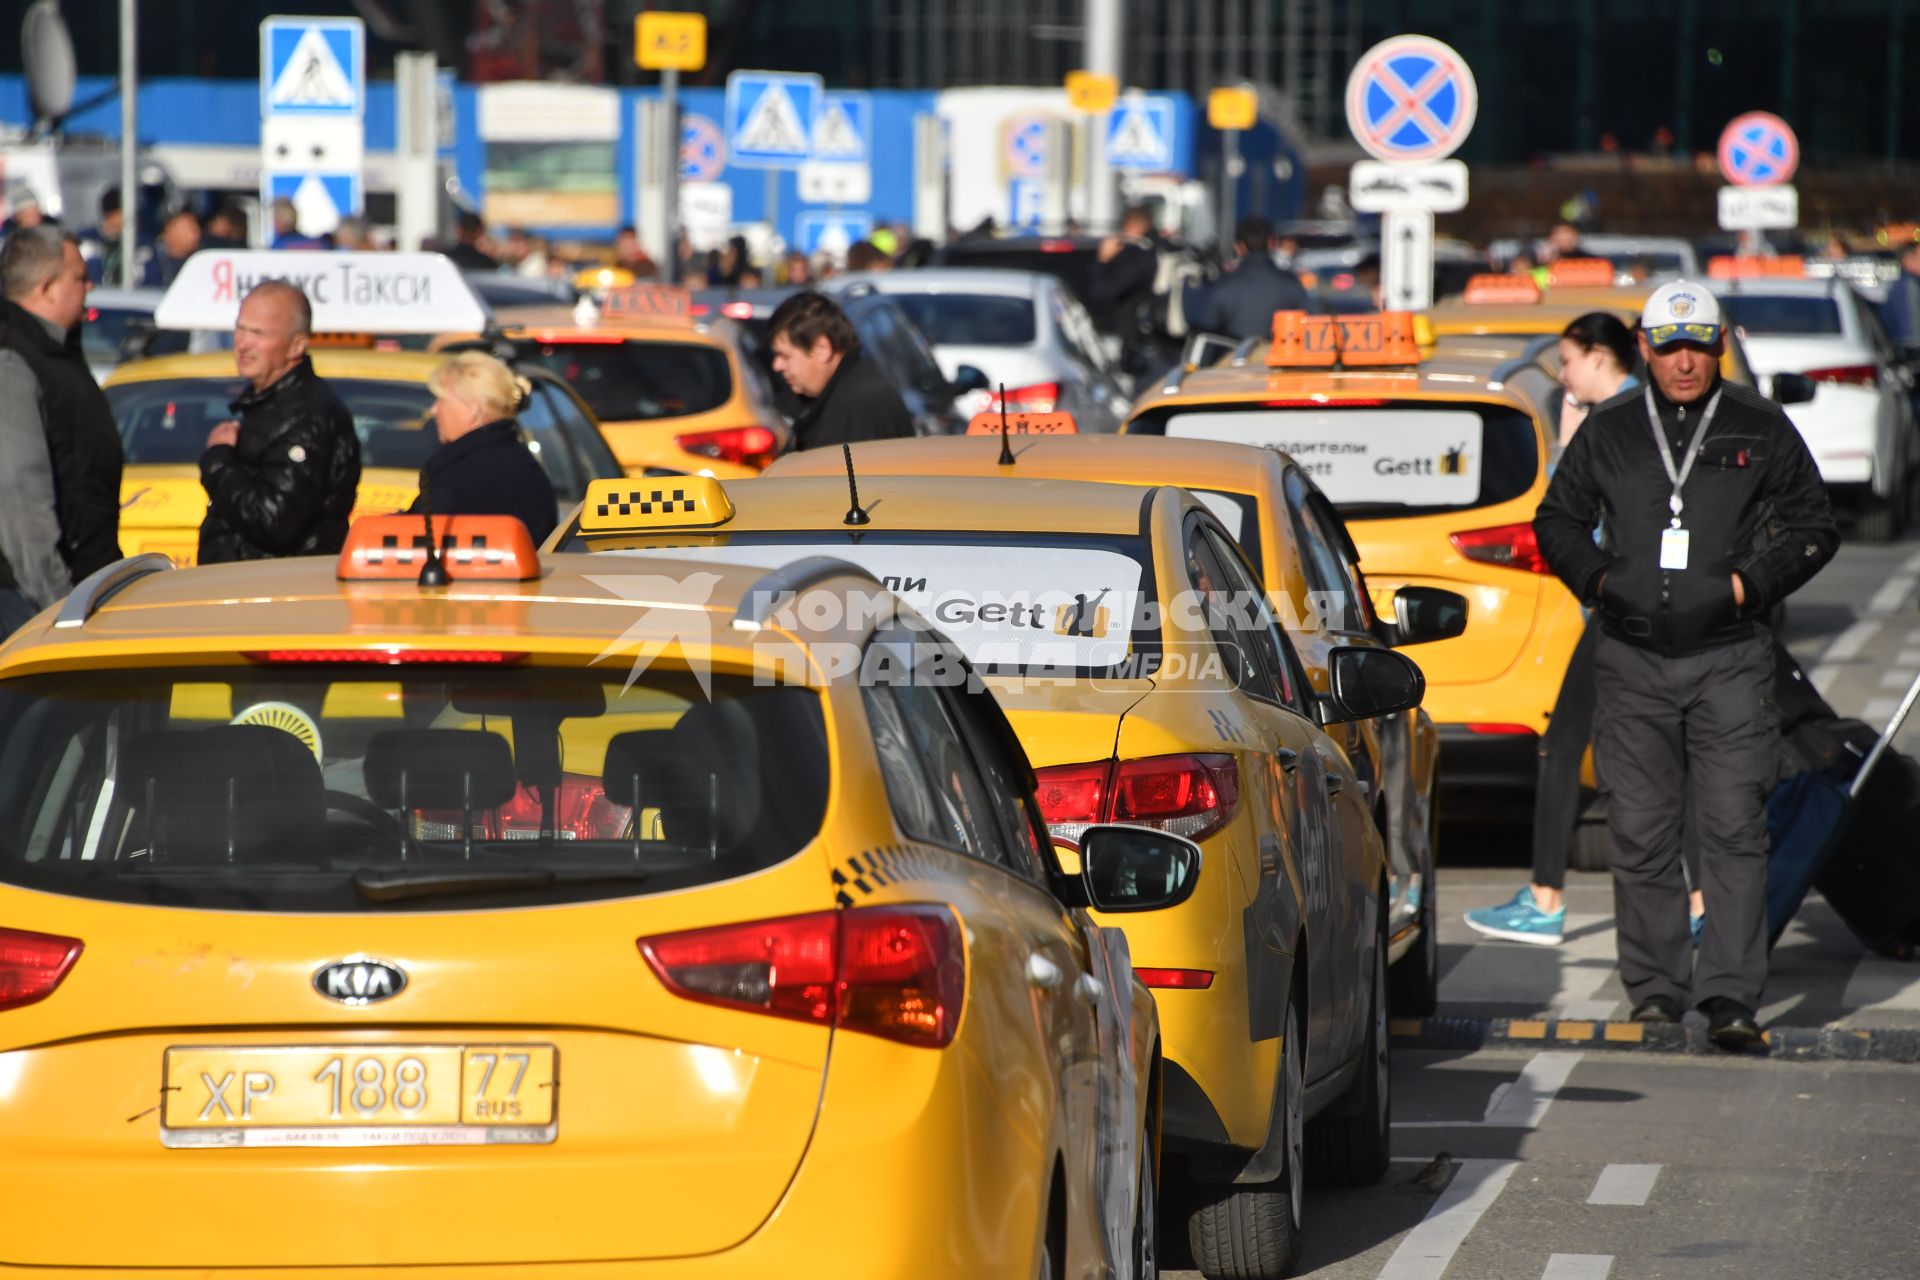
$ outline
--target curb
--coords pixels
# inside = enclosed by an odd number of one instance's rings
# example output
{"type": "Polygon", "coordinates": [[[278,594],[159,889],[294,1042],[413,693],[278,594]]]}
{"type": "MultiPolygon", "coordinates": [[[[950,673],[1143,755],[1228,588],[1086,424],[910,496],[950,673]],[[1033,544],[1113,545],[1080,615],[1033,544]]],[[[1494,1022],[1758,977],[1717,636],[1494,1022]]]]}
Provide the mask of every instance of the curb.
{"type": "MultiPolygon", "coordinates": [[[[1610,1021],[1451,1017],[1438,1016],[1422,1019],[1394,1019],[1389,1024],[1394,1044],[1405,1048],[1468,1050],[1495,1047],[1537,1048],[1546,1045],[1635,1052],[1720,1057],[1730,1056],[1710,1045],[1703,1023],[1662,1024],[1610,1021]]],[[[1867,1061],[1920,1064],[1920,1030],[1773,1027],[1764,1032],[1765,1049],[1739,1056],[1788,1060],[1867,1061]]]]}

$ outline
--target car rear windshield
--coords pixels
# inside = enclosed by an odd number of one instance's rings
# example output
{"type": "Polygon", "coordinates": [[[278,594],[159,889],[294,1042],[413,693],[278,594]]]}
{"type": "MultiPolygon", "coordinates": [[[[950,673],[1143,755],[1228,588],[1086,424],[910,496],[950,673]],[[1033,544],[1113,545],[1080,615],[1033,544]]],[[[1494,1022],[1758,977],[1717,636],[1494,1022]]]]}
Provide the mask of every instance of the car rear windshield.
{"type": "Polygon", "coordinates": [[[932,344],[941,345],[1020,347],[1030,345],[1036,340],[1035,306],[1030,298],[946,293],[905,294],[890,291],[888,296],[903,308],[932,344]]]}
{"type": "Polygon", "coordinates": [[[1062,241],[1057,248],[1047,249],[1035,245],[955,244],[942,251],[936,259],[937,266],[978,267],[1043,273],[1063,281],[1084,302],[1092,296],[1097,265],[1095,248],[1062,241]]]}
{"type": "Polygon", "coordinates": [[[1308,407],[1168,406],[1147,413],[1128,427],[1131,432],[1252,444],[1289,454],[1347,518],[1387,518],[1465,510],[1499,504],[1520,497],[1532,487],[1541,467],[1539,436],[1528,414],[1500,405],[1359,403],[1308,407]]]}
{"type": "Polygon", "coordinates": [[[1742,294],[1723,298],[1722,302],[1733,322],[1750,335],[1839,335],[1843,332],[1839,306],[1834,299],[1826,297],[1742,294]]]}
{"type": "MultiPolygon", "coordinates": [[[[846,561],[866,570],[946,635],[978,670],[992,674],[1126,676],[1134,650],[1158,650],[1158,634],[1146,631],[1144,602],[1152,598],[1150,557],[1140,537],[977,532],[735,532],[720,546],[624,546],[611,556],[669,556],[676,560],[775,568],[806,557],[823,556],[846,561]]],[[[588,549],[577,534],[563,550],[588,549]]]]}
{"type": "Polygon", "coordinates": [[[725,351],[715,347],[682,342],[522,342],[517,345],[518,360],[546,368],[569,382],[602,422],[667,419],[708,412],[725,404],[732,391],[732,377],[725,351]]]}
{"type": "MultiPolygon", "coordinates": [[[[214,426],[235,416],[230,404],[246,387],[238,379],[186,378],[121,383],[104,389],[120,431],[127,464],[194,464],[205,450],[207,434],[214,426]]],[[[363,467],[416,471],[440,445],[428,415],[434,399],[423,383],[329,377],[326,384],[348,405],[361,443],[363,467]]]]}
{"type": "Polygon", "coordinates": [[[0,883],[91,899],[211,909],[284,912],[378,912],[536,905],[667,892],[762,870],[796,853],[818,833],[828,791],[827,743],[818,693],[710,672],[710,696],[689,672],[651,665],[628,686],[623,662],[606,674],[530,668],[344,668],[328,665],[78,671],[0,681],[0,883]]]}

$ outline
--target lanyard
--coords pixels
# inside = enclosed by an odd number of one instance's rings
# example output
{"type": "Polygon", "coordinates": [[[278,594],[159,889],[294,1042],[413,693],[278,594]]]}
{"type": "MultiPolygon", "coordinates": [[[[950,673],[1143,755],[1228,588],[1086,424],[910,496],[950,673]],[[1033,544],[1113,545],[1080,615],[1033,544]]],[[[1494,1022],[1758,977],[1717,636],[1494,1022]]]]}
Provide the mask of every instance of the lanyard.
{"type": "Polygon", "coordinates": [[[1681,463],[1676,467],[1670,446],[1664,436],[1651,386],[1644,392],[1648,418],[1656,443],[1656,448],[1672,486],[1669,503],[1672,514],[1671,527],[1681,528],[1680,516],[1683,508],[1682,489],[1696,461],[1720,401],[1720,392],[1716,391],[1703,413],[1689,443],[1681,463]]]}

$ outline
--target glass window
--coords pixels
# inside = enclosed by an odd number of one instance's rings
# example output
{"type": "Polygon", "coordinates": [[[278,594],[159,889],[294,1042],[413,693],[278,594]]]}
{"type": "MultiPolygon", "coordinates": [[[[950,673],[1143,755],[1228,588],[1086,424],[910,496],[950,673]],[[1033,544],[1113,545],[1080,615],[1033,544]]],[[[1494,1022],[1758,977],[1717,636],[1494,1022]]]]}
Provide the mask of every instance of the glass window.
{"type": "Polygon", "coordinates": [[[536,384],[516,417],[521,438],[545,470],[557,496],[576,499],[584,493],[584,483],[578,474],[577,464],[555,414],[551,388],[536,384]]]}
{"type": "Polygon", "coordinates": [[[989,801],[996,811],[1010,856],[1010,868],[1040,880],[1047,864],[1045,827],[1028,797],[1028,786],[1017,763],[1009,758],[1006,746],[991,720],[999,714],[991,705],[992,693],[961,686],[945,686],[940,690],[956,723],[962,728],[983,776],[989,801]]]}
{"type": "Polygon", "coordinates": [[[953,834],[942,842],[1004,867],[1013,867],[987,787],[949,710],[943,690],[930,683],[913,682],[896,685],[891,690],[907,727],[918,759],[927,772],[942,819],[940,828],[953,834]]]}
{"type": "MultiPolygon", "coordinates": [[[[1185,549],[1189,582],[1196,593],[1217,653],[1225,664],[1225,676],[1244,692],[1272,701],[1276,698],[1251,639],[1236,623],[1235,612],[1250,607],[1235,580],[1227,573],[1201,522],[1195,518],[1188,526],[1185,549]]],[[[1196,642],[1199,637],[1182,637],[1183,641],[1196,642]]]]}
{"type": "Polygon", "coordinates": [[[1749,335],[1793,334],[1798,335],[1841,335],[1842,327],[1838,304],[1833,298],[1813,296],[1749,294],[1726,295],[1721,301],[1732,321],[1749,335]]]}
{"type": "Polygon", "coordinates": [[[862,695],[891,808],[899,828],[910,838],[951,846],[959,839],[959,832],[946,824],[928,781],[919,764],[915,748],[890,686],[869,684],[863,686],[862,695]]]}
{"type": "MultiPolygon", "coordinates": [[[[104,389],[121,434],[127,464],[198,463],[211,428],[234,417],[230,404],[246,387],[238,378],[185,378],[121,383],[104,389]]],[[[328,377],[328,385],[348,405],[361,443],[363,467],[416,471],[440,445],[428,417],[433,398],[423,383],[328,377]]]]}
{"type": "Polygon", "coordinates": [[[1303,566],[1312,592],[1320,593],[1316,609],[1334,629],[1356,631],[1365,629],[1361,611],[1365,606],[1355,603],[1355,585],[1347,571],[1347,561],[1340,548],[1343,539],[1329,533],[1313,512],[1315,494],[1298,472],[1289,470],[1285,478],[1285,492],[1291,517],[1301,548],[1303,566]]]}
{"type": "Polygon", "coordinates": [[[708,412],[725,404],[732,392],[732,375],[725,351],[717,347],[685,342],[543,342],[524,340],[516,344],[516,360],[543,368],[565,379],[603,422],[667,419],[708,412]]]}
{"type": "Polygon", "coordinates": [[[1236,606],[1232,621],[1238,644],[1254,658],[1263,672],[1256,678],[1249,671],[1249,682],[1241,687],[1254,696],[1291,705],[1294,701],[1292,673],[1282,654],[1283,641],[1271,617],[1264,594],[1238,554],[1236,546],[1217,529],[1201,526],[1206,541],[1213,553],[1223,581],[1236,606]]]}
{"type": "Polygon", "coordinates": [[[915,294],[889,291],[887,296],[900,306],[933,345],[1001,346],[1016,347],[1031,345],[1036,337],[1034,309],[1030,298],[983,294],[935,293],[915,294]]]}
{"type": "Polygon", "coordinates": [[[585,480],[597,478],[621,478],[624,471],[585,405],[564,383],[536,378],[533,385],[546,392],[555,421],[568,446],[580,476],[580,491],[568,495],[574,499],[584,497],[585,480]]]}

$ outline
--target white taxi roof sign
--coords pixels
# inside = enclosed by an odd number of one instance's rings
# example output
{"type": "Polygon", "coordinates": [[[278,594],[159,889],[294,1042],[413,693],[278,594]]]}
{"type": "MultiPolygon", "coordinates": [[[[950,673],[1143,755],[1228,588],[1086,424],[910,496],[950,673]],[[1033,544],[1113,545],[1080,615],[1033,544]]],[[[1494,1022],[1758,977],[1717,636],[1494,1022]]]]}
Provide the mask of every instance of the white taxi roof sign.
{"type": "Polygon", "coordinates": [[[438,253],[414,253],[236,250],[198,250],[184,263],[155,310],[155,326],[164,330],[231,330],[241,302],[252,288],[268,280],[282,280],[301,287],[313,309],[312,331],[388,335],[485,331],[491,322],[486,308],[452,262],[438,253]]]}

